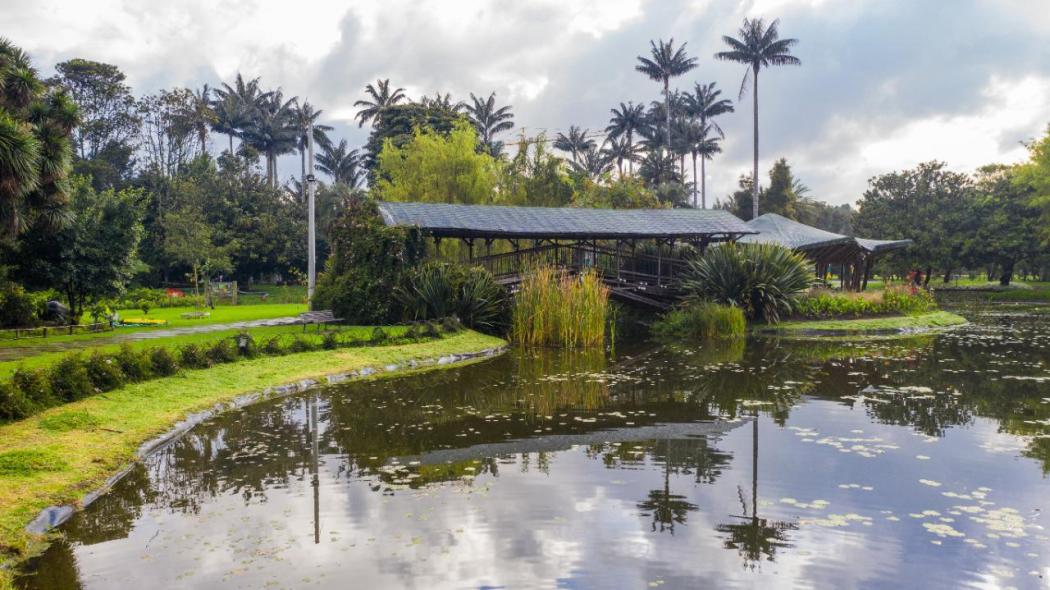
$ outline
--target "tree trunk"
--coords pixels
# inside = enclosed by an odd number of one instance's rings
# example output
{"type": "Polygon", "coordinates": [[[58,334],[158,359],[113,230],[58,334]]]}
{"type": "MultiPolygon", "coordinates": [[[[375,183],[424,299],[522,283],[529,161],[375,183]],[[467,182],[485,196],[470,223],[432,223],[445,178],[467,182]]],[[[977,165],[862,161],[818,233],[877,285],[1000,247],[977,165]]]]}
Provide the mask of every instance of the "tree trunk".
{"type": "Polygon", "coordinates": [[[929,285],[930,278],[932,273],[932,267],[928,266],[926,269],[925,275],[923,279],[923,285],[924,287],[929,285]]]}
{"type": "Polygon", "coordinates": [[[701,203],[702,209],[706,209],[706,177],[705,162],[706,158],[701,157],[701,175],[700,179],[701,185],[701,203]]]}
{"type": "Polygon", "coordinates": [[[1003,264],[1001,273],[999,278],[999,282],[1001,286],[1009,286],[1012,278],[1014,267],[1014,261],[1010,261],[1003,264]]]}
{"type": "Polygon", "coordinates": [[[629,153],[628,166],[629,174],[633,176],[633,159],[634,155],[633,150],[633,135],[631,131],[628,131],[627,136],[628,143],[629,149],[629,153]]]}
{"type": "Polygon", "coordinates": [[[945,271],[943,278],[943,283],[946,284],[950,283],[952,275],[952,270],[954,270],[950,268],[945,271]]]}
{"type": "Polygon", "coordinates": [[[665,133],[666,148],[670,154],[671,146],[671,121],[669,101],[669,76],[664,76],[665,109],[666,128],[665,133]]]}
{"type": "Polygon", "coordinates": [[[692,154],[693,180],[694,180],[693,195],[693,205],[695,209],[698,205],[697,194],[698,196],[697,167],[697,155],[695,151],[692,154]]]}
{"type": "Polygon", "coordinates": [[[231,156],[233,156],[234,152],[233,147],[233,133],[229,133],[228,135],[229,141],[229,151],[231,156]]]}
{"type": "Polygon", "coordinates": [[[758,93],[759,89],[758,80],[758,69],[753,70],[754,77],[753,100],[753,195],[752,219],[759,217],[759,192],[758,169],[759,147],[758,106],[758,93]]]}

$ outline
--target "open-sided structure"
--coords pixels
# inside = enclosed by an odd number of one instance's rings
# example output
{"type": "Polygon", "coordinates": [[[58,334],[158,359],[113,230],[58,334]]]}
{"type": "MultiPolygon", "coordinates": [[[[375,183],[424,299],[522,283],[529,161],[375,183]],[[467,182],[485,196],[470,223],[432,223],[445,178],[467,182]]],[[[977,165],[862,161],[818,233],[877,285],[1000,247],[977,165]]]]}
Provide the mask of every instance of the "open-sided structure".
{"type": "Polygon", "coordinates": [[[719,210],[673,209],[599,209],[530,207],[395,202],[381,202],[378,209],[387,226],[414,226],[437,241],[444,238],[461,239],[466,243],[471,261],[487,268],[504,283],[511,284],[520,280],[522,271],[530,264],[547,263],[575,272],[586,268],[598,271],[615,296],[660,307],[673,296],[674,280],[683,263],[680,259],[666,256],[676,243],[689,243],[702,250],[712,243],[732,241],[756,231],[728,212],[719,210]],[[506,240],[511,250],[493,254],[492,247],[497,240],[506,240]],[[485,255],[474,257],[477,245],[485,246],[485,255]]]}
{"type": "Polygon", "coordinates": [[[844,289],[859,290],[865,289],[875,258],[879,255],[910,246],[912,240],[876,240],[851,237],[815,228],[773,213],[767,213],[745,223],[757,233],[741,237],[740,242],[776,243],[803,253],[815,263],[817,275],[823,278],[832,264],[840,267],[839,277],[844,289]]]}

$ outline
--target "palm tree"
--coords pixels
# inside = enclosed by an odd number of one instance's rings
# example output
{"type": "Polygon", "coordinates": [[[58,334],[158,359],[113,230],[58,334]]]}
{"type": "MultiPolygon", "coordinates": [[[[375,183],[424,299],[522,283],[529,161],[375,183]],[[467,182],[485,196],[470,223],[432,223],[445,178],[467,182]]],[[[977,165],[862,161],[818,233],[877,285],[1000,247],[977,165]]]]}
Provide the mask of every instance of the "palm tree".
{"type": "Polygon", "coordinates": [[[579,156],[589,149],[596,147],[596,142],[592,139],[588,137],[589,129],[582,129],[572,124],[568,130],[568,134],[558,133],[553,144],[554,148],[571,153],[572,162],[577,162],[579,156]]]}
{"type": "Polygon", "coordinates": [[[205,83],[201,89],[193,91],[185,116],[187,123],[197,135],[200,146],[201,155],[207,152],[207,135],[209,130],[214,124],[216,120],[216,114],[212,106],[211,88],[205,83]]]}
{"type": "Polygon", "coordinates": [[[364,90],[372,100],[359,100],[354,103],[355,107],[364,107],[355,115],[359,122],[359,128],[367,122],[375,122],[382,114],[385,109],[401,102],[407,98],[403,88],[397,88],[391,91],[389,78],[385,80],[377,80],[376,85],[368,84],[364,90]]]}
{"type": "Polygon", "coordinates": [[[575,171],[588,177],[593,180],[598,180],[603,176],[609,173],[612,168],[612,162],[604,151],[598,150],[593,140],[589,146],[580,153],[581,157],[579,162],[574,161],[570,164],[575,171]]]}
{"type": "Polygon", "coordinates": [[[461,111],[465,106],[463,103],[453,102],[450,92],[443,95],[439,92],[435,92],[434,97],[425,96],[421,97],[419,104],[425,107],[430,108],[455,112],[461,111]]]}
{"type": "MultiPolygon", "coordinates": [[[[720,138],[724,139],[724,132],[714,119],[719,115],[734,112],[731,100],[720,98],[721,91],[715,88],[716,84],[712,82],[707,84],[697,83],[694,88],[694,92],[685,96],[686,107],[690,115],[698,120],[700,128],[708,131],[706,135],[716,134],[720,138]]],[[[712,144],[718,149],[713,151],[700,149],[701,156],[706,152],[707,156],[701,158],[701,202],[706,209],[706,177],[705,162],[713,154],[721,151],[716,142],[712,144]]],[[[694,155],[694,182],[695,180],[695,153],[694,155]]]]}
{"type": "MultiPolygon", "coordinates": [[[[635,105],[632,101],[625,104],[621,102],[618,109],[614,108],[610,110],[612,114],[609,124],[605,129],[611,139],[626,138],[627,152],[635,155],[633,139],[634,133],[646,124],[645,119],[645,110],[643,105],[635,105]]],[[[633,163],[635,158],[628,158],[629,173],[633,175],[633,163]]],[[[622,175],[622,168],[619,173],[622,175]]]]}
{"type": "Polygon", "coordinates": [[[233,138],[246,123],[246,118],[235,97],[228,97],[213,100],[212,105],[212,110],[215,116],[211,127],[214,132],[228,135],[229,140],[229,151],[232,156],[233,152],[233,138]]]}
{"type": "Polygon", "coordinates": [[[259,77],[246,81],[239,72],[232,86],[224,82],[221,88],[213,89],[216,98],[213,102],[212,107],[216,114],[216,123],[213,129],[229,136],[229,148],[233,155],[233,136],[242,137],[258,111],[271,93],[260,91],[260,81],[259,77]]]}
{"type": "Polygon", "coordinates": [[[343,183],[352,188],[357,188],[360,184],[362,177],[360,169],[360,157],[357,149],[348,149],[348,144],[345,139],[340,141],[338,145],[329,144],[322,147],[321,153],[317,157],[316,169],[329,175],[337,183],[343,183]]]}
{"type": "Polygon", "coordinates": [[[496,108],[494,91],[487,99],[480,99],[470,92],[470,97],[472,102],[464,105],[468,118],[475,128],[482,143],[493,156],[497,156],[502,147],[502,142],[494,142],[494,135],[512,129],[514,124],[510,105],[496,108]]]}
{"type": "Polygon", "coordinates": [[[80,120],[77,108],[66,92],[60,89],[48,89],[39,78],[26,53],[0,36],[0,227],[0,237],[12,238],[31,221],[26,215],[32,214],[49,229],[56,229],[69,219],[66,207],[67,199],[65,180],[71,167],[72,150],[69,136],[80,120]]]}
{"type": "Polygon", "coordinates": [[[261,106],[253,116],[249,125],[243,132],[243,139],[248,145],[265,155],[267,166],[267,177],[269,185],[276,187],[277,174],[276,163],[278,156],[294,151],[298,145],[299,133],[295,120],[294,109],[298,100],[293,97],[285,102],[282,91],[279,89],[267,94],[261,106]]]}
{"type": "Polygon", "coordinates": [[[767,28],[761,18],[745,19],[738,33],[739,39],[723,35],[723,40],[731,49],[714,54],[716,59],[741,63],[748,67],[742,80],[739,95],[740,99],[744,95],[749,79],[753,79],[753,167],[752,188],[753,219],[759,215],[759,192],[758,169],[759,146],[758,109],[758,76],[762,67],[786,65],[800,65],[801,61],[790,53],[791,48],[798,43],[797,39],[780,39],[778,30],[779,20],[774,20],[767,28]]]}
{"type": "Polygon", "coordinates": [[[665,137],[666,145],[671,146],[671,116],[669,79],[682,75],[696,67],[697,59],[686,55],[685,50],[686,45],[684,42],[677,50],[673,49],[673,38],[666,43],[661,40],[657,43],[650,40],[652,59],[640,56],[637,58],[639,62],[635,69],[655,81],[662,82],[665,101],[666,132],[665,137]]]}
{"type": "Polygon", "coordinates": [[[332,144],[327,133],[334,130],[332,126],[315,123],[323,111],[314,109],[309,102],[305,101],[300,104],[297,102],[293,109],[294,122],[298,135],[297,146],[301,159],[301,179],[305,180],[307,176],[306,163],[306,154],[308,146],[309,131],[312,125],[314,142],[322,149],[332,144]]]}
{"type": "Polygon", "coordinates": [[[616,162],[619,177],[623,178],[624,174],[623,165],[625,161],[633,168],[633,163],[638,160],[638,154],[635,146],[633,146],[629,138],[625,135],[618,138],[608,137],[602,150],[606,157],[611,162],[616,162]]]}
{"type": "Polygon", "coordinates": [[[706,201],[704,161],[712,158],[715,153],[720,153],[719,136],[715,134],[713,123],[702,124],[698,121],[691,121],[688,126],[686,132],[689,148],[692,158],[693,178],[694,182],[693,193],[693,203],[694,209],[698,204],[701,208],[706,209],[706,201]],[[697,173],[697,160],[699,156],[701,163],[701,171],[699,177],[697,173]],[[701,200],[697,203],[697,184],[699,184],[701,200]]]}

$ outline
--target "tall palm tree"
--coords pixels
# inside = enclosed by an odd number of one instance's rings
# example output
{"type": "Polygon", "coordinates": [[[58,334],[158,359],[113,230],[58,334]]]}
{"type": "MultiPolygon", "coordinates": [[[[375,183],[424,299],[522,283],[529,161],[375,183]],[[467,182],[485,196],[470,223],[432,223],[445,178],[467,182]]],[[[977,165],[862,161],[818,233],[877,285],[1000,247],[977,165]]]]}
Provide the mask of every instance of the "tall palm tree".
{"type": "MultiPolygon", "coordinates": [[[[696,118],[700,128],[706,130],[705,135],[712,137],[713,145],[718,150],[698,149],[701,155],[708,154],[701,158],[701,179],[700,186],[702,207],[706,209],[706,174],[705,163],[713,154],[722,151],[713,138],[713,134],[717,134],[718,138],[724,139],[724,132],[715,118],[723,114],[735,112],[731,100],[720,98],[721,90],[716,89],[716,83],[712,82],[707,84],[695,84],[693,93],[685,95],[686,107],[691,117],[696,118]]],[[[694,155],[694,182],[695,180],[695,153],[694,155]]],[[[696,198],[694,193],[694,207],[696,198]]]]}
{"type": "Polygon", "coordinates": [[[376,85],[369,83],[364,90],[371,100],[359,100],[354,103],[354,107],[363,107],[355,116],[359,121],[359,128],[367,122],[375,122],[385,109],[407,99],[403,88],[397,88],[391,91],[389,78],[385,80],[377,80],[376,85]]]}
{"type": "Polygon", "coordinates": [[[212,126],[212,131],[227,135],[229,142],[229,153],[233,155],[233,139],[246,124],[247,119],[236,98],[228,96],[226,97],[213,99],[212,110],[215,116],[212,126]]]}
{"type": "MultiPolygon", "coordinates": [[[[604,129],[611,139],[626,138],[626,147],[628,153],[634,154],[633,134],[646,124],[645,119],[645,109],[643,105],[635,105],[632,101],[625,104],[621,102],[618,108],[611,109],[612,116],[608,126],[604,129]]],[[[633,163],[635,158],[629,158],[628,163],[629,174],[633,174],[633,163]]],[[[620,172],[621,176],[623,172],[621,168],[620,172]]]]}
{"type": "Polygon", "coordinates": [[[692,160],[694,186],[693,190],[693,206],[706,209],[706,184],[704,162],[712,158],[714,154],[722,152],[719,143],[720,137],[714,131],[714,125],[710,123],[702,124],[698,121],[691,121],[687,129],[687,137],[692,160]],[[697,175],[697,160],[699,156],[701,164],[701,173],[697,175]],[[697,183],[700,187],[700,203],[697,202],[697,183]]]}
{"type": "Polygon", "coordinates": [[[307,176],[306,156],[308,145],[309,130],[312,124],[313,134],[313,140],[321,149],[332,144],[327,133],[334,130],[332,126],[316,123],[323,111],[314,109],[308,101],[303,101],[301,104],[297,102],[293,108],[294,123],[298,134],[297,145],[301,160],[301,179],[305,180],[307,176]]]}
{"type": "Polygon", "coordinates": [[[340,141],[338,145],[329,144],[322,147],[321,152],[317,158],[316,169],[329,175],[335,183],[343,183],[352,188],[357,188],[360,184],[362,177],[360,166],[361,160],[357,149],[348,149],[348,144],[345,139],[340,141]]]}
{"type": "Polygon", "coordinates": [[[638,160],[638,153],[636,147],[631,142],[625,134],[618,138],[608,137],[602,151],[610,162],[615,162],[617,167],[618,173],[621,179],[624,175],[624,162],[626,161],[629,166],[633,168],[633,163],[638,160]]]}
{"type": "Polygon", "coordinates": [[[571,153],[572,162],[577,162],[580,155],[589,149],[596,148],[596,142],[592,139],[588,137],[589,129],[582,129],[577,126],[573,125],[569,127],[568,134],[559,132],[554,141],[553,146],[557,149],[571,153]]]}
{"type": "Polygon", "coordinates": [[[723,41],[729,46],[729,50],[716,53],[715,58],[719,60],[741,63],[748,67],[742,80],[739,95],[740,99],[744,95],[749,79],[753,82],[753,168],[752,187],[753,219],[759,215],[759,191],[758,170],[759,146],[758,105],[758,80],[760,70],[764,67],[787,65],[800,65],[801,61],[790,53],[791,48],[798,44],[798,39],[780,39],[778,30],[779,20],[773,20],[767,28],[761,18],[745,19],[738,33],[739,39],[723,35],[723,41]]]}
{"type": "Polygon", "coordinates": [[[572,168],[577,172],[585,175],[593,180],[598,180],[603,176],[611,172],[613,164],[604,151],[598,149],[592,141],[590,145],[580,153],[580,158],[579,162],[575,161],[571,163],[572,168]]]}
{"type": "Polygon", "coordinates": [[[666,44],[660,39],[659,44],[650,40],[651,50],[651,58],[637,56],[638,62],[635,69],[655,81],[662,82],[665,99],[666,132],[665,137],[666,145],[671,146],[671,115],[669,82],[671,78],[682,75],[696,67],[697,58],[688,57],[685,51],[686,44],[684,42],[676,51],[673,46],[674,42],[672,37],[666,44]]]}
{"type": "Polygon", "coordinates": [[[213,89],[216,98],[213,102],[212,107],[216,114],[217,123],[214,129],[229,136],[229,149],[233,155],[233,136],[242,137],[258,111],[269,97],[271,93],[261,91],[259,77],[246,81],[239,72],[232,86],[224,82],[221,88],[213,89]]]}
{"type": "MultiPolygon", "coordinates": [[[[495,101],[495,94],[493,91],[485,100],[470,93],[471,103],[464,104],[464,108],[470,121],[476,129],[480,140],[490,153],[494,152],[495,143],[494,136],[499,133],[513,129],[514,123],[510,105],[497,108],[495,101]]],[[[498,147],[502,147],[501,141],[498,147]]]]}
{"type": "Polygon", "coordinates": [[[297,101],[294,97],[285,102],[282,91],[278,89],[269,93],[259,109],[255,113],[243,135],[244,141],[264,155],[267,163],[267,178],[270,185],[276,187],[277,175],[276,162],[278,156],[294,151],[298,145],[299,133],[295,120],[295,108],[297,101]]]}
{"type": "Polygon", "coordinates": [[[425,107],[454,112],[458,112],[462,110],[465,105],[459,102],[453,102],[450,92],[443,95],[439,92],[435,92],[434,97],[426,96],[421,97],[419,104],[425,107]]]}
{"type": "Polygon", "coordinates": [[[193,91],[185,116],[188,124],[197,135],[200,146],[201,155],[207,152],[207,137],[209,129],[213,126],[217,119],[212,103],[211,95],[212,89],[205,83],[202,88],[193,91]]]}

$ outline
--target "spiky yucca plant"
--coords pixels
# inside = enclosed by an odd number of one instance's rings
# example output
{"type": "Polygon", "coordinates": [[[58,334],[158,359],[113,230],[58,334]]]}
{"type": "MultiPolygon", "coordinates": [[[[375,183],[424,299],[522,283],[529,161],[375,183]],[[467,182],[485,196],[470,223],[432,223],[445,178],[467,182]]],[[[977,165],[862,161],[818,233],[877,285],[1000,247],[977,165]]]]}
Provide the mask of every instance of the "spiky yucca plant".
{"type": "Polygon", "coordinates": [[[791,314],[796,298],[811,286],[813,279],[809,263],[804,256],[782,246],[771,244],[725,244],[708,250],[704,255],[690,261],[681,284],[690,298],[741,307],[749,319],[777,324],[782,314],[791,314]]]}

